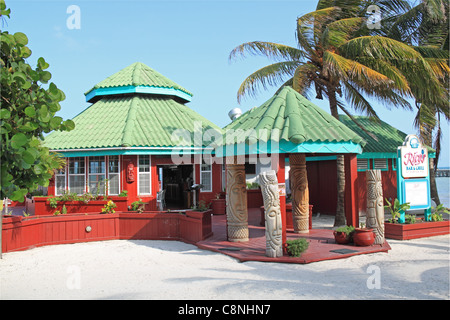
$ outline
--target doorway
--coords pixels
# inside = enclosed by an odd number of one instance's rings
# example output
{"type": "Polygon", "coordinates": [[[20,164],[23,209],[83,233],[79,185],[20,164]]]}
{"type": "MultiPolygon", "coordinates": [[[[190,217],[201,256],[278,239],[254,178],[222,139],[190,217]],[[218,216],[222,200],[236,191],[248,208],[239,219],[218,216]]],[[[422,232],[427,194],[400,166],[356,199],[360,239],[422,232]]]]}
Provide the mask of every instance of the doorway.
{"type": "Polygon", "coordinates": [[[193,174],[194,172],[193,165],[157,165],[158,173],[158,177],[161,188],[161,190],[165,190],[165,201],[167,209],[184,209],[191,208],[193,204],[192,197],[192,193],[189,189],[193,183],[193,174]]]}

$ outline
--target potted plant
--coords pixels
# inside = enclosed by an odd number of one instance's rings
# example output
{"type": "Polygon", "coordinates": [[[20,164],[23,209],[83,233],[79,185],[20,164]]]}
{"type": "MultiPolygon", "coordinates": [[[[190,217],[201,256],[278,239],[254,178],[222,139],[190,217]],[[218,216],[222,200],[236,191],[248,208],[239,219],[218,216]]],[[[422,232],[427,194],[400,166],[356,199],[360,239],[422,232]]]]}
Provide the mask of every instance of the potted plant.
{"type": "Polygon", "coordinates": [[[104,207],[101,212],[102,214],[115,213],[115,210],[113,210],[117,207],[115,203],[111,200],[109,200],[104,206],[104,207]]]}
{"type": "Polygon", "coordinates": [[[392,218],[388,220],[388,222],[393,223],[397,223],[399,218],[401,214],[401,212],[404,212],[410,208],[410,207],[409,203],[406,203],[400,204],[399,200],[396,198],[392,204],[386,198],[385,200],[388,205],[384,206],[385,209],[389,209],[390,212],[392,216],[392,218]]]}
{"type": "Polygon", "coordinates": [[[307,250],[309,246],[309,242],[304,238],[298,238],[300,239],[290,240],[286,241],[285,248],[285,249],[289,256],[298,257],[300,257],[303,252],[307,250]]]}
{"type": "Polygon", "coordinates": [[[213,212],[213,214],[220,215],[226,214],[226,202],[225,198],[221,198],[221,196],[218,192],[218,194],[216,194],[216,199],[212,199],[211,202],[211,208],[213,212]]]}
{"type": "Polygon", "coordinates": [[[336,243],[341,244],[347,244],[353,241],[353,234],[355,230],[356,229],[352,226],[345,226],[343,227],[338,228],[333,232],[335,239],[336,243]]]}
{"type": "Polygon", "coordinates": [[[433,213],[432,213],[430,217],[431,221],[435,222],[439,221],[443,221],[443,213],[445,213],[449,214],[450,212],[445,208],[443,204],[441,204],[436,207],[437,208],[432,207],[431,209],[433,213]]]}
{"type": "Polygon", "coordinates": [[[144,211],[145,207],[145,202],[144,202],[140,199],[137,201],[135,201],[131,203],[131,208],[130,206],[131,211],[137,211],[138,213],[142,213],[144,211]]]}
{"type": "Polygon", "coordinates": [[[370,246],[374,243],[375,239],[375,236],[372,228],[367,228],[366,229],[365,224],[361,223],[359,228],[355,228],[355,230],[353,236],[353,241],[355,245],[360,246],[370,246]]]}

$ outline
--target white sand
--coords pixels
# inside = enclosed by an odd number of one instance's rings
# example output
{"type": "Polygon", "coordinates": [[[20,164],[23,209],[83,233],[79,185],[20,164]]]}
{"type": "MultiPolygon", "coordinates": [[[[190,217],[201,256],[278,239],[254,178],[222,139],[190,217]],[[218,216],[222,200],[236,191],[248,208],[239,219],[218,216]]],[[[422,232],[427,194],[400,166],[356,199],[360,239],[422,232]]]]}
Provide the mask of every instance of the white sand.
{"type": "Polygon", "coordinates": [[[0,265],[0,299],[214,299],[431,299],[450,299],[449,277],[450,273],[449,259],[450,235],[406,241],[387,240],[392,248],[389,252],[355,256],[350,258],[319,262],[304,265],[254,262],[241,263],[223,254],[200,250],[196,246],[174,241],[130,241],[120,240],[41,247],[21,252],[4,253],[0,265]]]}

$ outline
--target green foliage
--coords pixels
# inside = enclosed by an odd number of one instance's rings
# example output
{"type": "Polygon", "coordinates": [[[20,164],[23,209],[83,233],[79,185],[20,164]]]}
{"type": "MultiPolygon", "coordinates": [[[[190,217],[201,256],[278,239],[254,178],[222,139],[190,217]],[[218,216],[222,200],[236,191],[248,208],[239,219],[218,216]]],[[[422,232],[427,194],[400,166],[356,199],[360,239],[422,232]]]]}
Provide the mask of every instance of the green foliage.
{"type": "Polygon", "coordinates": [[[254,183],[247,182],[246,184],[246,188],[249,189],[257,189],[259,188],[259,184],[256,182],[252,182],[254,183]]]}
{"type": "Polygon", "coordinates": [[[141,200],[137,200],[139,201],[135,201],[131,203],[131,210],[134,211],[142,212],[144,211],[144,207],[143,207],[145,203],[141,200]]]}
{"type": "Polygon", "coordinates": [[[409,203],[406,203],[400,204],[399,200],[396,198],[392,204],[385,197],[385,200],[388,205],[384,206],[384,208],[389,209],[390,213],[393,217],[388,221],[392,223],[397,223],[399,217],[400,217],[401,212],[404,212],[410,208],[410,207],[409,203]]]}
{"type": "Polygon", "coordinates": [[[355,229],[354,226],[344,226],[339,228],[338,228],[334,231],[339,232],[343,232],[347,235],[350,235],[353,231],[354,233],[355,229]]]}
{"type": "Polygon", "coordinates": [[[61,212],[61,214],[67,214],[67,209],[65,205],[63,205],[61,212]]]}
{"type": "Polygon", "coordinates": [[[293,240],[289,240],[286,242],[288,254],[295,257],[300,257],[303,252],[309,247],[309,243],[306,239],[302,238],[301,238],[293,240]]]}
{"type": "Polygon", "coordinates": [[[122,190],[121,193],[120,192],[118,196],[121,197],[127,197],[128,195],[128,191],[126,190],[122,190]]]}
{"type": "Polygon", "coordinates": [[[432,207],[431,210],[434,211],[431,215],[431,221],[435,222],[438,221],[443,221],[443,213],[450,214],[449,210],[446,208],[445,208],[443,204],[441,204],[436,207],[437,208],[432,207]]]}
{"type": "Polygon", "coordinates": [[[414,215],[405,214],[405,222],[408,224],[414,224],[416,221],[416,216],[414,215]]]}
{"type": "MultiPolygon", "coordinates": [[[[62,117],[54,116],[61,108],[59,102],[65,99],[64,93],[53,83],[49,83],[48,88],[43,88],[41,84],[47,84],[51,78],[51,73],[45,70],[50,66],[42,57],[38,59],[36,68],[32,68],[25,60],[31,56],[31,50],[27,47],[28,39],[26,35],[20,32],[12,34],[2,29],[0,37],[0,73],[1,101],[0,124],[1,146],[1,192],[0,197],[23,202],[26,194],[37,189],[39,185],[47,186],[54,170],[61,167],[62,163],[56,154],[50,153],[48,148],[43,147],[41,143],[44,133],[48,133],[54,130],[68,131],[74,129],[74,123],[70,120],[63,121],[62,117]]],[[[6,9],[5,0],[0,0],[0,19],[9,18],[10,9],[6,9]]]]}
{"type": "Polygon", "coordinates": [[[97,197],[89,193],[85,193],[81,195],[80,196],[75,193],[65,192],[65,193],[59,196],[53,197],[48,198],[47,201],[52,208],[56,208],[58,203],[58,202],[73,201],[83,201],[86,205],[89,201],[97,199],[97,197]]]}
{"type": "Polygon", "coordinates": [[[435,222],[439,221],[443,221],[443,217],[442,213],[435,212],[431,214],[431,221],[435,222]]]}

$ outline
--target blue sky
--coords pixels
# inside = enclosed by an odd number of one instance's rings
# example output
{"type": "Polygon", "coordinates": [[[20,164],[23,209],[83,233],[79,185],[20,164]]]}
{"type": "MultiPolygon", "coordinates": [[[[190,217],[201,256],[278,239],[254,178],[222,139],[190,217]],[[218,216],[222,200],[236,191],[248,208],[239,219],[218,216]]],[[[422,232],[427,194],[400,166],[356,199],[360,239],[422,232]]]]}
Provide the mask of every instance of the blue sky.
{"type": "MultiPolygon", "coordinates": [[[[238,107],[244,111],[261,104],[272,96],[277,88],[272,88],[259,94],[257,98],[248,98],[237,104],[236,93],[241,83],[249,74],[270,63],[266,58],[250,57],[229,63],[228,57],[231,50],[242,43],[252,41],[269,41],[296,46],[295,38],[296,18],[315,9],[318,0],[282,1],[254,1],[250,0],[198,1],[185,0],[173,1],[131,0],[127,1],[101,0],[88,1],[80,0],[63,1],[57,0],[40,1],[7,0],[6,4],[11,10],[11,16],[1,28],[13,33],[19,31],[25,33],[29,39],[29,46],[33,53],[28,62],[35,67],[38,58],[42,56],[50,65],[49,71],[53,74],[52,81],[66,93],[66,100],[61,103],[63,109],[57,114],[67,119],[74,117],[89,105],[85,101],[84,93],[100,81],[134,62],[142,62],[194,93],[193,100],[187,105],[221,127],[230,122],[227,114],[230,109],[238,107]],[[66,22],[71,16],[67,9],[71,4],[80,7],[80,29],[68,29],[66,22]]],[[[393,108],[389,110],[375,102],[376,109],[381,119],[406,133],[417,133],[412,125],[415,113],[393,108]]],[[[449,146],[449,125],[446,121],[443,125],[443,147],[439,167],[450,167],[449,146]]],[[[329,113],[328,100],[311,100],[329,113]]]]}

